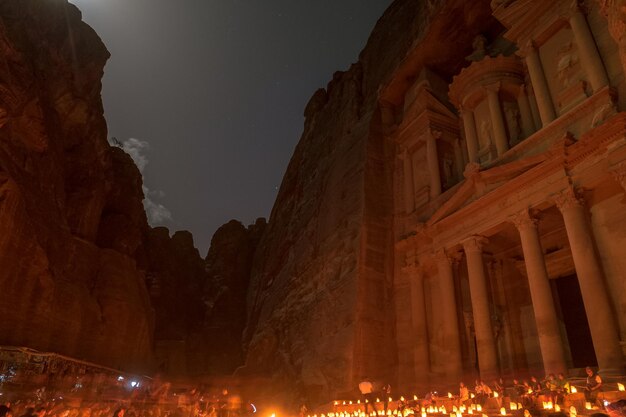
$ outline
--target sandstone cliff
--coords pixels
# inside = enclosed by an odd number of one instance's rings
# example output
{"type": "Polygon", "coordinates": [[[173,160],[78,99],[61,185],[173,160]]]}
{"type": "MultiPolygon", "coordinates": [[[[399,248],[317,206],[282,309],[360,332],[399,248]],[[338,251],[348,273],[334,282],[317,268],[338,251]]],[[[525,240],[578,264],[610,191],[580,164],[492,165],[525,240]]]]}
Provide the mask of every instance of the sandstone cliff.
{"type": "Polygon", "coordinates": [[[240,222],[232,220],[221,227],[214,234],[206,260],[206,268],[207,278],[201,293],[205,304],[204,316],[196,330],[189,340],[188,361],[193,364],[195,374],[229,375],[244,362],[241,339],[246,322],[246,301],[253,255],[266,226],[265,219],[258,219],[255,224],[245,227],[240,222]]]}
{"type": "Polygon", "coordinates": [[[6,0],[0,4],[0,200],[0,344],[15,344],[48,351],[54,351],[108,365],[133,370],[146,370],[151,354],[152,312],[142,273],[133,258],[147,226],[142,205],[141,176],[129,157],[120,150],[109,146],[100,95],[103,67],[109,55],[96,33],[81,21],[80,12],[66,1],[6,0]]]}
{"type": "Polygon", "coordinates": [[[0,345],[17,345],[59,353],[126,370],[146,372],[165,367],[170,374],[231,372],[242,363],[241,336],[246,317],[246,296],[253,253],[265,226],[262,220],[247,229],[233,220],[218,231],[206,261],[200,257],[189,231],[170,234],[166,228],[149,228],[144,210],[141,174],[123,147],[111,147],[107,141],[107,130],[100,96],[102,71],[110,54],[92,29],[82,22],[79,10],[64,0],[9,0],[0,2],[0,311],[0,345]]]}
{"type": "Polygon", "coordinates": [[[397,361],[393,323],[396,306],[392,305],[393,215],[391,161],[393,144],[384,139],[385,128],[396,123],[393,110],[385,112],[384,107],[401,106],[406,85],[388,85],[392,75],[408,85],[414,76],[408,69],[431,64],[444,74],[452,76],[470,50],[461,42],[458,50],[440,50],[438,39],[469,37],[477,33],[476,22],[488,15],[489,1],[396,0],[378,22],[358,62],[347,71],[336,73],[327,87],[316,92],[306,107],[304,131],[286,172],[265,233],[255,256],[249,298],[249,321],[245,332],[246,366],[238,371],[243,375],[265,375],[271,378],[270,390],[278,388],[314,403],[355,394],[358,379],[367,376],[379,382],[386,380],[394,383],[397,376],[397,361]],[[428,49],[413,48],[428,37],[428,49]]]}

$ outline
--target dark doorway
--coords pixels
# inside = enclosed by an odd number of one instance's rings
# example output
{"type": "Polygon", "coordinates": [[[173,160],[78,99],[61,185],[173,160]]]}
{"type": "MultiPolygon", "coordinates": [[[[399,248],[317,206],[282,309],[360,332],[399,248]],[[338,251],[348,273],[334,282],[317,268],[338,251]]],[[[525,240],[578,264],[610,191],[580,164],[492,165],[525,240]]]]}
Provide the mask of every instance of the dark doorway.
{"type": "Polygon", "coordinates": [[[597,366],[597,362],[587,318],[580,289],[576,275],[572,275],[565,277],[559,277],[555,282],[559,300],[561,317],[565,325],[568,340],[574,368],[582,368],[586,366],[597,366]]]}

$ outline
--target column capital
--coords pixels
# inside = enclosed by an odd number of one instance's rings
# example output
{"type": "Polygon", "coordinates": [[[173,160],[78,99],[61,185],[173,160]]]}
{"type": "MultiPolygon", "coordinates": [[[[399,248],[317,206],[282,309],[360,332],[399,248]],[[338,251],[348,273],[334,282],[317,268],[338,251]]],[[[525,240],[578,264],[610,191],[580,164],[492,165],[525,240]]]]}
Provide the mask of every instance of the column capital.
{"type": "Polygon", "coordinates": [[[523,229],[532,228],[536,229],[538,225],[539,221],[534,214],[529,209],[525,209],[520,212],[513,215],[508,220],[519,230],[523,229]]]}
{"type": "Polygon", "coordinates": [[[434,257],[436,261],[441,262],[446,262],[451,265],[455,263],[459,262],[462,257],[462,253],[458,251],[452,251],[444,249],[439,249],[434,253],[434,257]]]}
{"type": "Polygon", "coordinates": [[[626,162],[622,162],[610,171],[615,180],[619,183],[626,192],[626,162]]]}
{"type": "Polygon", "coordinates": [[[575,188],[570,186],[564,190],[558,193],[554,196],[554,200],[557,207],[561,212],[576,207],[584,207],[585,202],[583,198],[580,194],[580,190],[575,189],[575,188]]]}
{"type": "Polygon", "coordinates": [[[408,264],[402,267],[402,271],[408,274],[412,274],[421,276],[423,273],[423,267],[419,264],[413,263],[415,264],[408,264]]]}
{"type": "Polygon", "coordinates": [[[494,83],[482,86],[483,90],[488,93],[486,94],[493,93],[499,93],[500,89],[501,91],[502,83],[499,81],[494,83]]]}
{"type": "Polygon", "coordinates": [[[482,252],[483,247],[488,243],[488,239],[483,236],[474,235],[467,238],[461,242],[464,248],[465,252],[482,252]]]}
{"type": "Polygon", "coordinates": [[[519,49],[523,56],[525,57],[532,53],[536,53],[537,51],[537,46],[536,42],[532,39],[529,39],[525,44],[521,45],[519,49]]]}
{"type": "Polygon", "coordinates": [[[442,138],[443,134],[444,133],[440,130],[433,127],[428,128],[428,132],[433,139],[437,140],[442,138]]]}
{"type": "Polygon", "coordinates": [[[565,9],[566,17],[569,18],[573,17],[574,15],[579,13],[582,14],[586,14],[587,12],[586,7],[578,0],[571,0],[569,4],[565,9]]]}

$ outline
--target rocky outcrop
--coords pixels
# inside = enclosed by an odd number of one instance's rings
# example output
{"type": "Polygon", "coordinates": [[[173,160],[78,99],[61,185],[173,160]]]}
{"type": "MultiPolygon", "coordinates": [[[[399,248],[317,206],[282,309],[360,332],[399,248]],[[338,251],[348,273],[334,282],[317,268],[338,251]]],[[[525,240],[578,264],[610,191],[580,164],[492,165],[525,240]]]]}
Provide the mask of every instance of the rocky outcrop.
{"type": "Polygon", "coordinates": [[[109,54],[97,35],[81,21],[80,12],[65,0],[6,0],[0,4],[0,215],[0,344],[16,344],[86,359],[102,364],[132,370],[146,370],[151,357],[152,312],[142,273],[137,267],[134,256],[147,226],[142,206],[141,176],[128,155],[108,145],[100,93],[103,68],[109,54]]]}
{"type": "Polygon", "coordinates": [[[354,394],[359,380],[366,376],[377,381],[395,381],[397,366],[392,290],[393,260],[392,142],[385,139],[386,130],[396,124],[395,115],[401,115],[404,93],[418,67],[433,65],[440,72],[451,76],[471,51],[460,41],[458,49],[441,50],[439,40],[471,37],[477,30],[476,22],[489,18],[489,1],[467,2],[459,0],[396,0],[379,21],[358,61],[348,71],[336,73],[327,88],[316,92],[306,107],[304,131],[286,172],[265,233],[255,256],[248,300],[249,318],[244,341],[247,349],[246,366],[238,371],[243,375],[263,375],[271,377],[270,391],[291,393],[293,398],[302,397],[314,404],[354,394]]]}
{"type": "Polygon", "coordinates": [[[206,309],[201,325],[189,340],[189,359],[194,365],[195,373],[227,375],[231,373],[244,362],[242,347],[242,335],[246,322],[247,305],[246,301],[253,255],[266,226],[265,219],[258,219],[255,223],[245,228],[240,222],[232,220],[219,228],[214,234],[206,260],[207,279],[202,292],[206,309]]]}

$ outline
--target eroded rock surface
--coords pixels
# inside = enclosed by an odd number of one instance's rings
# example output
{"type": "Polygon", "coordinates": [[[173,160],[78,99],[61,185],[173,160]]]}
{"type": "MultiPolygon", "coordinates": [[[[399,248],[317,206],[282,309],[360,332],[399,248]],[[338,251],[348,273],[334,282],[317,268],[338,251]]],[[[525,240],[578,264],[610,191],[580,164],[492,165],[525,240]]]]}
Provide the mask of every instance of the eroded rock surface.
{"type": "Polygon", "coordinates": [[[358,62],[345,72],[336,73],[326,89],[318,90],[306,106],[304,131],[286,172],[264,236],[256,253],[249,296],[249,319],[244,338],[247,354],[246,366],[237,371],[242,375],[270,375],[269,390],[291,393],[294,399],[314,404],[356,395],[357,382],[365,376],[378,382],[396,380],[397,366],[393,280],[393,145],[384,135],[397,124],[393,111],[386,112],[385,107],[402,106],[406,89],[413,81],[415,67],[430,66],[450,78],[464,63],[458,59],[472,53],[463,42],[458,42],[459,48],[440,48],[441,40],[448,39],[447,45],[477,33],[480,22],[490,19],[489,2],[396,0],[378,22],[358,62]]]}
{"type": "Polygon", "coordinates": [[[93,30],[81,21],[80,11],[66,1],[8,0],[0,3],[0,105],[3,114],[0,126],[0,320],[0,344],[15,344],[87,359],[101,364],[133,370],[144,370],[150,366],[152,331],[152,311],[144,282],[144,274],[137,268],[134,256],[147,226],[142,206],[141,176],[128,155],[109,146],[100,94],[103,69],[109,53],[93,30]]]}

